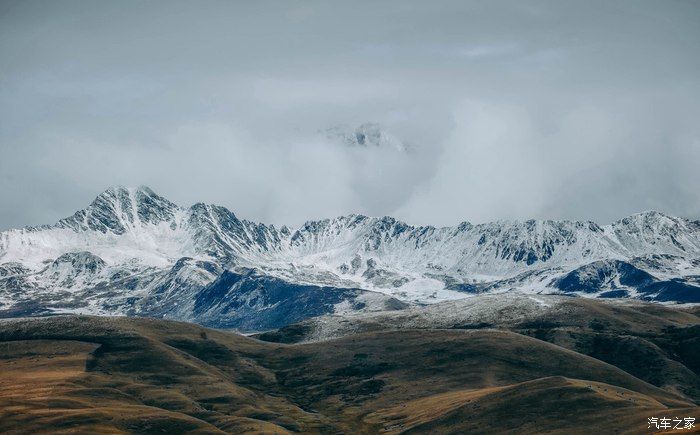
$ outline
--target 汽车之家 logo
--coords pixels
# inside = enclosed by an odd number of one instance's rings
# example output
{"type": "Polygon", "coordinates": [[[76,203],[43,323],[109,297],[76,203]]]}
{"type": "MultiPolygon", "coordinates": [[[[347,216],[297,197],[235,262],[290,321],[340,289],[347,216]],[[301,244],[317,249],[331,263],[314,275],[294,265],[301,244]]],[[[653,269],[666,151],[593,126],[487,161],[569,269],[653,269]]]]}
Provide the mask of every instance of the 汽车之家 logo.
{"type": "Polygon", "coordinates": [[[649,417],[648,420],[648,429],[654,428],[655,429],[667,430],[680,429],[691,429],[695,428],[695,418],[689,417],[682,418],[673,417],[675,418],[663,417],[659,418],[655,417],[649,417]]]}

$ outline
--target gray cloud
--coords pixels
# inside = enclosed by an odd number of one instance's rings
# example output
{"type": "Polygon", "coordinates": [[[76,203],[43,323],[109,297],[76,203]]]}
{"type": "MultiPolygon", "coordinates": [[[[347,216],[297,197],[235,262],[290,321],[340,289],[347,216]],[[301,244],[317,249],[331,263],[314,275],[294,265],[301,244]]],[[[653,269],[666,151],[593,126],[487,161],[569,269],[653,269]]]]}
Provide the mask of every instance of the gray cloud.
{"type": "Polygon", "coordinates": [[[7,2],[0,3],[0,229],[54,221],[85,205],[100,190],[111,184],[147,184],[184,206],[199,200],[226,205],[242,217],[269,222],[289,223],[353,212],[375,215],[389,214],[418,223],[447,224],[505,218],[583,218],[606,222],[648,208],[684,216],[700,218],[700,52],[700,4],[692,1],[656,2],[633,1],[609,2],[538,1],[524,2],[329,2],[118,2],[7,2]],[[411,145],[412,153],[406,155],[383,149],[346,149],[330,142],[316,132],[338,124],[356,125],[376,121],[411,145]]]}

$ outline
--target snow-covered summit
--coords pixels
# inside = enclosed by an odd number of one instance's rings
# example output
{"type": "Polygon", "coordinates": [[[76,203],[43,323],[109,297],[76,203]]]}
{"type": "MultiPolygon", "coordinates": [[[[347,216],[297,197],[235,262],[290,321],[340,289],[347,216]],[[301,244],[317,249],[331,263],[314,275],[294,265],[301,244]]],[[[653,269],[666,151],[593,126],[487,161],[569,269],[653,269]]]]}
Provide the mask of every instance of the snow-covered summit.
{"type": "Polygon", "coordinates": [[[339,141],[346,146],[356,148],[371,148],[369,147],[391,149],[401,152],[406,152],[408,148],[400,139],[383,128],[380,124],[368,122],[353,128],[346,126],[337,126],[329,128],[325,131],[326,135],[329,139],[339,141]]]}
{"type": "MultiPolygon", "coordinates": [[[[226,270],[256,270],[256,274],[236,271],[237,287],[256,294],[262,287],[249,286],[249,282],[296,286],[294,292],[323,288],[346,289],[333,294],[368,299],[351,289],[374,292],[409,302],[427,303],[467,297],[474,293],[500,293],[514,290],[532,293],[577,294],[590,297],[628,297],[687,302],[700,301],[700,222],[652,212],[639,213],[605,226],[588,221],[546,220],[502,221],[479,224],[464,223],[451,227],[415,226],[390,217],[345,216],[307,222],[297,228],[278,227],[241,219],[225,207],[201,203],[182,208],[146,187],[131,188],[116,186],[102,192],[85,208],[55,224],[0,232],[0,304],[14,306],[24,298],[74,304],[82,294],[93,308],[87,312],[129,309],[152,313],[155,301],[167,300],[171,305],[165,312],[188,318],[195,295],[226,270]]],[[[202,312],[228,312],[229,308],[211,310],[202,312]]],[[[231,289],[224,289],[219,294],[231,296],[231,289]]],[[[330,309],[326,298],[324,311],[330,309]]]]}
{"type": "Polygon", "coordinates": [[[97,196],[93,202],[86,208],[77,212],[73,216],[60,220],[56,226],[78,230],[92,230],[104,233],[111,232],[118,235],[123,234],[132,228],[146,224],[156,225],[162,222],[169,222],[174,220],[178,206],[153,192],[150,188],[143,186],[136,188],[129,188],[121,186],[116,186],[109,188],[97,196]]]}

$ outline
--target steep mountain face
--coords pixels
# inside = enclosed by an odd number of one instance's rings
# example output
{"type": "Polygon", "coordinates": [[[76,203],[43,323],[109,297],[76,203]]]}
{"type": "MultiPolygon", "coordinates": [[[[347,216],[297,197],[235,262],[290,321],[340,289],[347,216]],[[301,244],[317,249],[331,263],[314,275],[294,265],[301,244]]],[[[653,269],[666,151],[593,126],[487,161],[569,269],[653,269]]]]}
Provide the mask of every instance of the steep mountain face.
{"type": "Polygon", "coordinates": [[[626,262],[615,260],[600,260],[580,267],[568,273],[555,281],[555,286],[561,290],[566,292],[573,291],[573,292],[580,291],[595,293],[603,289],[633,288],[646,286],[657,280],[652,275],[626,262]]]}
{"type": "Polygon", "coordinates": [[[700,287],[691,284],[679,279],[661,280],[647,272],[636,267],[629,263],[617,260],[601,260],[580,267],[553,281],[555,287],[566,293],[573,292],[573,293],[582,292],[595,293],[602,298],[611,298],[632,297],[640,299],[665,302],[672,301],[690,303],[700,303],[700,287]]]}
{"type": "Polygon", "coordinates": [[[101,258],[89,252],[70,252],[60,256],[55,260],[41,273],[45,278],[58,286],[66,288],[74,287],[79,283],[84,285],[97,278],[104,269],[106,264],[101,258]]]}
{"type": "Polygon", "coordinates": [[[601,297],[628,297],[669,302],[697,302],[700,288],[700,222],[649,212],[634,215],[604,227],[592,222],[560,221],[504,221],[473,225],[466,222],[454,227],[413,226],[389,217],[377,218],[355,215],[308,222],[295,230],[243,220],[224,207],[199,203],[184,209],[146,188],[112,187],[99,195],[88,207],[53,225],[0,232],[0,309],[6,316],[68,311],[162,316],[222,326],[264,329],[306,317],[343,310],[379,310],[404,303],[429,303],[467,297],[475,293],[498,293],[510,291],[601,297]]]}
{"type": "Polygon", "coordinates": [[[683,256],[696,257],[700,247],[700,240],[697,236],[700,232],[700,221],[693,221],[667,216],[661,213],[652,211],[631,216],[614,223],[610,228],[615,237],[629,252],[633,252],[637,256],[648,254],[671,254],[683,256]]]}
{"type": "Polygon", "coordinates": [[[263,275],[253,269],[240,272],[226,271],[198,293],[194,301],[194,313],[199,322],[205,325],[252,330],[263,330],[277,328],[306,318],[349,310],[380,311],[403,308],[404,304],[394,299],[356,289],[317,286],[289,283],[274,277],[263,275]]]}
{"type": "Polygon", "coordinates": [[[92,230],[104,233],[110,232],[117,235],[122,235],[130,229],[136,228],[142,224],[156,225],[162,222],[172,222],[175,218],[175,212],[178,208],[175,204],[159,196],[146,186],[135,189],[129,189],[118,187],[111,187],[97,197],[86,209],[77,212],[71,217],[62,220],[55,226],[61,228],[68,228],[78,231],[92,230]]]}

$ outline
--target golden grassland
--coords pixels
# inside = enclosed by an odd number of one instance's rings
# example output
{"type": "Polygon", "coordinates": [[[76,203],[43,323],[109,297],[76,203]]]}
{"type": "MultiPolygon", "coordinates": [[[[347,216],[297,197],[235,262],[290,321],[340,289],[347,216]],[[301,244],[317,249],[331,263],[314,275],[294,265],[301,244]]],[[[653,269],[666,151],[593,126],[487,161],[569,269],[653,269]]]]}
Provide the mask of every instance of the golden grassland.
{"type": "MultiPolygon", "coordinates": [[[[486,329],[398,330],[360,333],[329,341],[293,344],[270,343],[229,332],[208,329],[192,324],[150,319],[68,316],[0,321],[0,433],[10,433],[496,433],[647,433],[647,417],[700,417],[695,354],[676,355],[673,348],[697,345],[698,312],[653,308],[644,322],[665,318],[664,328],[593,331],[586,328],[527,330],[486,329]],[[617,348],[635,356],[634,364],[611,350],[617,348]],[[590,355],[598,352],[611,363],[590,355]],[[598,350],[581,353],[588,345],[598,350]]],[[[593,307],[603,313],[611,308],[602,305],[593,307]]]]}

